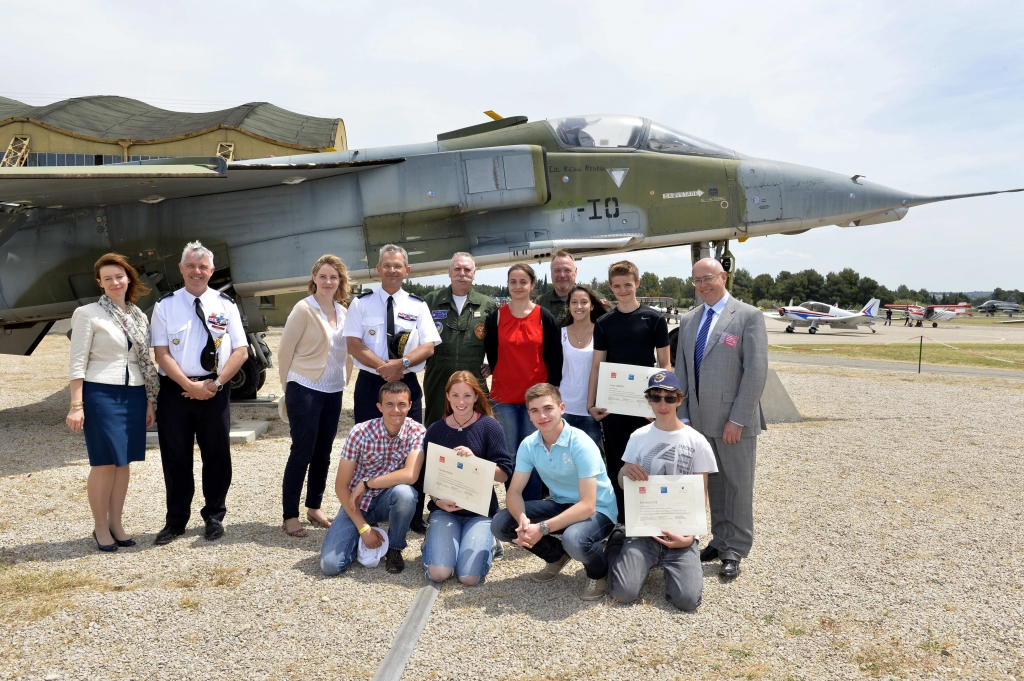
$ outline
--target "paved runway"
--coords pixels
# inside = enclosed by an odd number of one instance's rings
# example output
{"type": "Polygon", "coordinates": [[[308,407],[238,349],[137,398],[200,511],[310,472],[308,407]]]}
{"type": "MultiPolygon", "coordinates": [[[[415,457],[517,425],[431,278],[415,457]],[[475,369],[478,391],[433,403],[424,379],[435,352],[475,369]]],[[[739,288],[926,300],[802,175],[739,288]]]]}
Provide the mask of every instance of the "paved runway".
{"type": "MultiPolygon", "coordinates": [[[[887,371],[895,371],[917,373],[918,367],[916,363],[910,363],[875,360],[866,360],[837,356],[827,356],[816,353],[811,355],[792,353],[768,353],[769,363],[811,365],[887,371]]],[[[921,373],[930,374],[994,377],[1024,380],[1024,371],[1018,371],[966,366],[949,366],[924,363],[921,368],[921,373]]]]}
{"type": "Polygon", "coordinates": [[[806,327],[798,327],[795,333],[785,333],[786,324],[766,318],[766,323],[770,345],[813,344],[865,344],[902,342],[922,335],[933,340],[954,345],[958,343],[985,343],[1024,344],[1024,325],[997,325],[985,326],[961,324],[940,324],[939,328],[923,327],[919,328],[901,326],[902,322],[894,320],[892,326],[875,325],[876,333],[872,334],[867,326],[851,330],[834,330],[827,327],[819,328],[816,334],[809,334],[806,327]]]}

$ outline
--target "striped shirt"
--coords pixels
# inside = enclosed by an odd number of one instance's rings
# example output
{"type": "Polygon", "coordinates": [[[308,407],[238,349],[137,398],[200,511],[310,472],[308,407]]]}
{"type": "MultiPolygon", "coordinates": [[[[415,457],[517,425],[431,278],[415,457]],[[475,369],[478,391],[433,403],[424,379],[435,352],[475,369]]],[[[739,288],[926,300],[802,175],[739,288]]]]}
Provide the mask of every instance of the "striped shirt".
{"type": "MultiPolygon", "coordinates": [[[[383,422],[383,418],[378,418],[355,425],[350,432],[341,454],[342,459],[356,462],[354,474],[349,483],[349,491],[370,478],[385,475],[403,467],[410,453],[423,450],[423,441],[426,430],[421,424],[407,417],[398,434],[393,437],[388,434],[383,422]]],[[[368,510],[373,499],[381,493],[383,489],[375,488],[366,490],[361,499],[359,506],[362,511],[368,510]]]]}

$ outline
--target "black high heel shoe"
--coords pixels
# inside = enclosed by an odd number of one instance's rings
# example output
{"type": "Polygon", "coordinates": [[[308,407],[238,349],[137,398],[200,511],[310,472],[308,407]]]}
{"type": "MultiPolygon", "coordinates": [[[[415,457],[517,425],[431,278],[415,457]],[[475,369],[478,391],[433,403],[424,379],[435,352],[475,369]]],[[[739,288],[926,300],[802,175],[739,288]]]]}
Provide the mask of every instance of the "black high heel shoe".
{"type": "MultiPolygon", "coordinates": [[[[92,535],[96,543],[99,550],[105,552],[116,552],[118,549],[118,545],[114,544],[104,545],[100,543],[98,539],[95,531],[93,531],[92,535]]],[[[116,538],[114,538],[116,543],[116,538]]]]}
{"type": "Polygon", "coordinates": [[[121,540],[117,538],[111,530],[110,532],[116,546],[125,548],[129,547],[136,546],[136,542],[130,537],[125,540],[121,540]]]}

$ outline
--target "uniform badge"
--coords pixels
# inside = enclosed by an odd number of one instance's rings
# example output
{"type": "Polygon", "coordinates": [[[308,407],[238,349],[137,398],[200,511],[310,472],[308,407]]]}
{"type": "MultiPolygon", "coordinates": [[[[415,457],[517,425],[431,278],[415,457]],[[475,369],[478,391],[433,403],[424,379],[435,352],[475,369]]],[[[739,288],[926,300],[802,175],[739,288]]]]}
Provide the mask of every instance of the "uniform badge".
{"type": "Polygon", "coordinates": [[[446,319],[448,312],[447,310],[433,310],[432,313],[432,318],[436,320],[441,319],[446,319]]]}
{"type": "Polygon", "coordinates": [[[407,321],[415,321],[419,318],[415,315],[403,312],[399,312],[397,315],[398,318],[407,321]]]}
{"type": "Polygon", "coordinates": [[[475,326],[475,334],[478,339],[482,339],[486,336],[485,325],[481,323],[475,326]]]}
{"type": "Polygon", "coordinates": [[[443,325],[440,321],[435,321],[434,326],[435,324],[436,329],[439,333],[442,331],[443,325]]]}
{"type": "Polygon", "coordinates": [[[474,315],[475,318],[479,318],[481,315],[480,311],[479,310],[475,312],[474,315]]]}
{"type": "Polygon", "coordinates": [[[373,336],[376,335],[376,331],[377,330],[371,329],[368,331],[369,335],[373,336]]]}
{"type": "Polygon", "coordinates": [[[659,372],[653,376],[653,378],[656,382],[660,382],[665,380],[666,376],[667,375],[663,372],[659,372]]]}
{"type": "Polygon", "coordinates": [[[180,343],[180,339],[176,338],[171,340],[172,344],[177,345],[180,343]]]}

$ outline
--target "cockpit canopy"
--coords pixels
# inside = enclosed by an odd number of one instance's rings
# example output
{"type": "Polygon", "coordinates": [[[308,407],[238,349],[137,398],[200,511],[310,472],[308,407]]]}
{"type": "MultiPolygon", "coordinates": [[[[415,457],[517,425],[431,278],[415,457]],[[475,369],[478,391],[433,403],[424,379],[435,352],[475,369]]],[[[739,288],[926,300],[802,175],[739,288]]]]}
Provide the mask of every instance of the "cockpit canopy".
{"type": "Polygon", "coordinates": [[[655,152],[675,154],[734,158],[738,155],[732,150],[643,118],[620,115],[582,115],[546,120],[561,144],[573,148],[608,149],[644,149],[655,152]]]}
{"type": "Polygon", "coordinates": [[[831,311],[831,307],[827,304],[811,301],[806,301],[801,304],[802,308],[815,312],[828,313],[831,311]]]}

